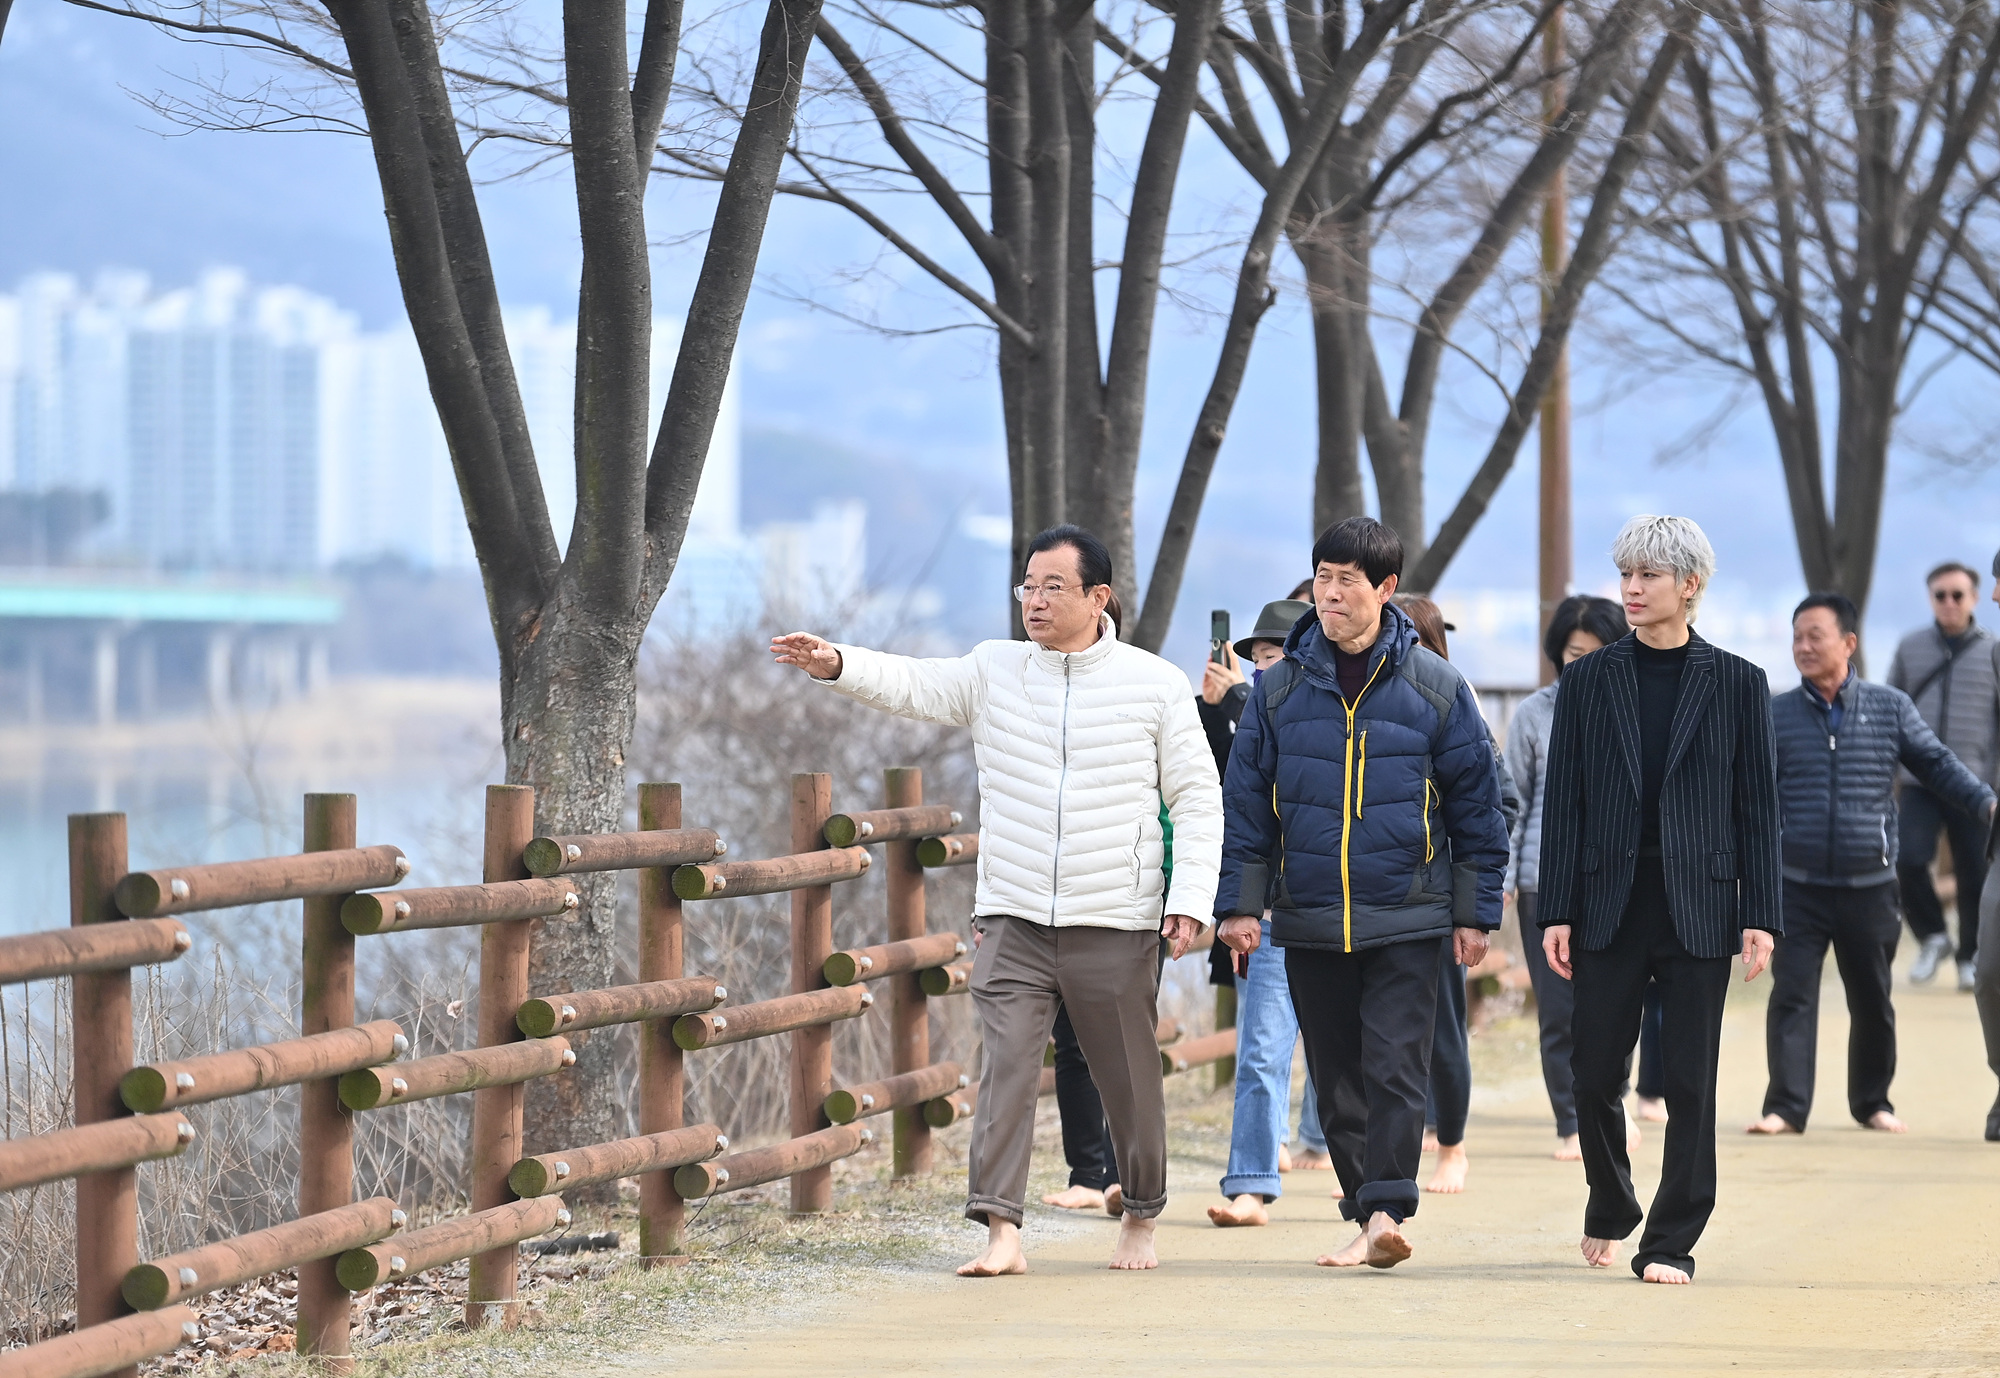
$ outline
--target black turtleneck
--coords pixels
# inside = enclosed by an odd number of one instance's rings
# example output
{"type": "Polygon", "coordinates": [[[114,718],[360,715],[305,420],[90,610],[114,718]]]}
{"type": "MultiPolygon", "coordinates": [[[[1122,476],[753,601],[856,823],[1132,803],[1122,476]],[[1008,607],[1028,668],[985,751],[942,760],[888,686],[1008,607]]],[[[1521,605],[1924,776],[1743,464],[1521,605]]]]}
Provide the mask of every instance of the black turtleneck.
{"type": "Polygon", "coordinates": [[[1635,636],[1641,766],[1642,848],[1657,852],[1660,845],[1660,801],[1666,769],[1674,717],[1690,642],[1666,651],[1654,648],[1635,636]]]}

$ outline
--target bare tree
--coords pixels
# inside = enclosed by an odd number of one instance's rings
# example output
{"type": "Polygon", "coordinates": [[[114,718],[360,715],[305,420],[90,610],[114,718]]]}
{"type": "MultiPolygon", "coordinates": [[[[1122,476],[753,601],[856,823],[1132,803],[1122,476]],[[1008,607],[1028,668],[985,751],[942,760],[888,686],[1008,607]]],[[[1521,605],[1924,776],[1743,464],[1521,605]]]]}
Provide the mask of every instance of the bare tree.
{"type": "Polygon", "coordinates": [[[1576,155],[1613,83],[1632,71],[1632,49],[1657,8],[1652,0],[1615,0],[1596,17],[1559,114],[1544,126],[1531,95],[1548,73],[1521,74],[1523,62],[1556,6],[1524,11],[1429,0],[1421,7],[1370,6],[1345,49],[1345,5],[1289,4],[1282,37],[1260,0],[1247,0],[1247,33],[1226,29],[1213,61],[1226,100],[1197,112],[1267,192],[1213,382],[1182,468],[1136,640],[1154,646],[1165,638],[1198,511],[1240,382],[1279,234],[1287,236],[1304,269],[1313,314],[1320,427],[1314,522],[1322,525],[1362,510],[1359,442],[1366,440],[1384,520],[1403,535],[1410,557],[1408,583],[1414,589],[1433,588],[1504,476],[1548,385],[1582,294],[1603,263],[1643,135],[1699,17],[1691,5],[1677,4],[1596,182],[1578,248],[1551,291],[1551,305],[1512,391],[1488,368],[1507,403],[1492,448],[1444,524],[1427,540],[1423,497],[1424,449],[1447,354],[1466,352],[1452,334],[1520,234],[1555,173],[1576,155]],[[1399,289],[1414,301],[1399,401],[1393,405],[1374,341],[1377,327],[1397,317],[1377,303],[1376,247],[1397,215],[1418,215],[1428,244],[1455,231],[1470,241],[1441,280],[1399,289]],[[1259,80],[1290,141],[1285,164],[1275,164],[1237,64],[1259,80]]]}
{"type": "MultiPolygon", "coordinates": [[[[306,88],[261,86],[246,100],[217,89],[175,107],[184,118],[245,128],[341,127],[366,133],[374,153],[399,282],[451,454],[499,648],[507,780],[537,788],[537,827],[551,833],[615,831],[621,824],[636,703],[636,664],[647,624],[673,573],[716,418],[794,117],[821,0],[768,0],[741,121],[730,140],[706,245],[655,441],[648,453],[652,289],[644,197],[679,52],[682,0],[647,0],[635,59],[625,7],[565,0],[557,47],[539,54],[521,44],[506,9],[477,9],[438,25],[425,0],[329,0],[324,12],[295,0],[234,0],[166,10],[70,0],[214,43],[250,48],[308,78],[306,88]],[[581,252],[575,414],[576,514],[565,552],[553,532],[508,348],[468,145],[455,99],[512,92],[540,108],[557,125],[544,142],[568,157],[576,186],[581,252]]],[[[612,886],[598,877],[577,919],[542,921],[534,942],[531,980],[544,991],[610,985],[614,968],[612,886]]],[[[539,1085],[529,1100],[528,1141],[546,1147],[610,1137],[614,1103],[609,1040],[582,1046],[574,1076],[539,1085]]]]}
{"type": "MultiPolygon", "coordinates": [[[[1131,173],[1108,346],[1100,347],[1096,251],[1100,106],[1125,69],[1100,84],[1095,66],[1097,27],[1092,0],[1025,0],[1008,5],[958,0],[849,0],[821,15],[817,31],[829,68],[808,101],[792,156],[799,177],[781,183],[779,191],[841,207],[962,302],[995,337],[1018,568],[1026,539],[1039,529],[1069,519],[1096,529],[1110,546],[1123,599],[1135,600],[1133,500],[1148,374],[1170,213],[1188,125],[1221,0],[1186,0],[1171,11],[1172,34],[1131,173]],[[923,247],[933,227],[958,240],[971,267],[959,272],[947,254],[923,247]]],[[[715,161],[683,148],[663,148],[664,163],[686,175],[719,177],[715,161]]]]}
{"type": "Polygon", "coordinates": [[[1717,367],[1753,385],[1766,410],[1785,480],[1802,568],[1809,587],[1843,591],[1865,609],[1872,584],[1890,447],[1899,417],[1938,370],[1958,361],[2000,373],[2000,198],[2000,161],[1993,134],[2000,18],[1983,0],[1719,1],[1707,40],[1682,63],[1680,90],[1654,135],[1655,174],[1670,183],[1669,210],[1651,221],[1650,252],[1632,258],[1616,282],[1625,301],[1689,359],[1717,367]],[[1829,372],[1834,393],[1829,436],[1822,380],[1829,372]]]}

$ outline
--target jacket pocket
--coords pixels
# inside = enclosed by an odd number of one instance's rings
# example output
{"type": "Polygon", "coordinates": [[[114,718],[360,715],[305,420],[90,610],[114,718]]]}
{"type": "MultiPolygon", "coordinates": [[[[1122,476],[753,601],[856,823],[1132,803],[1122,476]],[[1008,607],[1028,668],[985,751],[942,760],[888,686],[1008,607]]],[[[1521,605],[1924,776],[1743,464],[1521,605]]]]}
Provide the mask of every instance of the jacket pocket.
{"type": "Polygon", "coordinates": [[[1599,871],[1600,861],[1600,848],[1594,844],[1585,844],[1581,850],[1580,870],[1587,875],[1599,871]]]}
{"type": "Polygon", "coordinates": [[[1717,881],[1734,881],[1738,879],[1736,855],[1733,851],[1716,851],[1711,853],[1709,864],[1709,877],[1717,881]]]}

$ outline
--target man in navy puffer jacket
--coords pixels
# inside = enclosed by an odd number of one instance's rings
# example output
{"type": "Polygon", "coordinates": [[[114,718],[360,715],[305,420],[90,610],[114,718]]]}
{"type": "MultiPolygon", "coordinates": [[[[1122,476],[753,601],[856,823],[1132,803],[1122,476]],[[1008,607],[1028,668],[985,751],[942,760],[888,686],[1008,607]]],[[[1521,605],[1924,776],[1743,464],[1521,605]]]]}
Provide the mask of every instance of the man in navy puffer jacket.
{"type": "Polygon", "coordinates": [[[1762,1118],[1748,1127],[1753,1134],[1803,1133],[1813,1099],[1819,990],[1827,948],[1832,946],[1849,1007],[1848,1103],[1853,1119],[1869,1128],[1902,1133],[1888,1095],[1897,1060],[1890,970],[1900,933],[1897,879],[1897,812],[1891,789],[1900,763],[1935,797],[1984,823],[1994,806],[1994,794],[1933,734],[1903,690],[1860,680],[1850,665],[1857,644],[1858,614],[1852,602],[1838,592],[1809,595],[1794,612],[1793,651],[1804,682],[1771,700],[1782,827],[1784,930],[1773,961],[1774,988],[1767,1009],[1767,1058],[1770,1077],[1762,1118]]]}
{"type": "Polygon", "coordinates": [[[1500,923],[1508,843],[1494,752],[1469,686],[1448,662],[1420,646],[1410,617],[1390,602],[1402,571],[1402,544],[1395,532],[1365,516],[1339,523],[1321,535],[1313,551],[1315,618],[1302,618],[1286,642],[1285,659],[1264,672],[1242,715],[1224,784],[1225,832],[1217,912],[1222,940],[1239,953],[1255,950],[1265,909],[1270,909],[1272,942],[1285,950],[1287,974],[1331,1155],[1344,1191],[1343,1214],[1363,1227],[1353,1243],[1318,1260],[1324,1266],[1392,1266],[1411,1254],[1401,1223],[1415,1212],[1439,968],[1446,961],[1477,964],[1500,923]]]}

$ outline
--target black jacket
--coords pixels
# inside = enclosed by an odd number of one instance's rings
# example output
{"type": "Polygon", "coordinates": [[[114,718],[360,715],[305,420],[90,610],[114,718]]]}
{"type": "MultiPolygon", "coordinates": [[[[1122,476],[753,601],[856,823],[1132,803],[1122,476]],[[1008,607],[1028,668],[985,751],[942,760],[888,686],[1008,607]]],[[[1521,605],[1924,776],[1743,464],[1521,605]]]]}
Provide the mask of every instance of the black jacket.
{"type": "Polygon", "coordinates": [[[1830,707],[1817,691],[1803,684],[1771,700],[1783,827],[1783,875],[1790,881],[1855,888],[1892,882],[1898,854],[1897,815],[1892,790],[1898,763],[1908,768],[1919,783],[1946,802],[1981,819],[1993,795],[1934,734],[1904,691],[1851,676],[1836,696],[1844,711],[1838,732],[1832,730],[1830,707]]]}
{"type": "MultiPolygon", "coordinates": [[[[1661,798],[1661,845],[1670,914],[1681,942],[1697,958],[1721,958],[1740,950],[1742,928],[1782,932],[1779,814],[1768,681],[1762,669],[1693,635],[1677,701],[1661,798]]],[[[1587,952],[1604,949],[1613,939],[1629,898],[1641,838],[1641,752],[1634,632],[1566,668],[1552,726],[1543,824],[1538,926],[1571,925],[1575,943],[1587,952]]]]}

